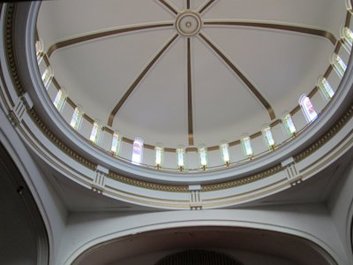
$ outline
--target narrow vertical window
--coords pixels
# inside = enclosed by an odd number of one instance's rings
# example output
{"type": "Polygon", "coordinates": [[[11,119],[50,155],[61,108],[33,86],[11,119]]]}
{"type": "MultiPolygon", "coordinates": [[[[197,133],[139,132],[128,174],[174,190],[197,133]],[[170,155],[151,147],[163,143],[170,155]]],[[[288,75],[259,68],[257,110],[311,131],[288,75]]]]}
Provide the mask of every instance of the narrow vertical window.
{"type": "Polygon", "coordinates": [[[111,151],[114,155],[118,155],[120,150],[121,142],[121,137],[119,133],[117,132],[116,132],[113,134],[111,147],[111,151]]]}
{"type": "Polygon", "coordinates": [[[344,44],[348,52],[350,52],[351,48],[352,48],[353,38],[353,33],[350,28],[346,27],[344,27],[342,31],[343,38],[344,40],[344,44]]]}
{"type": "Polygon", "coordinates": [[[58,111],[61,111],[64,105],[66,98],[66,94],[64,93],[62,89],[58,90],[58,91],[53,103],[55,107],[56,107],[58,111]]]}
{"type": "Polygon", "coordinates": [[[43,74],[42,75],[42,80],[44,85],[47,90],[49,86],[49,85],[52,80],[53,76],[53,72],[51,67],[47,67],[43,74]]]}
{"type": "Polygon", "coordinates": [[[80,110],[78,107],[76,107],[72,116],[72,118],[70,122],[70,126],[77,130],[79,127],[81,123],[82,116],[83,112],[82,114],[80,110]]]}
{"type": "Polygon", "coordinates": [[[228,143],[224,142],[220,145],[220,148],[222,159],[225,165],[228,166],[229,166],[230,160],[229,150],[229,146],[228,143]]]}
{"type": "Polygon", "coordinates": [[[161,168],[163,159],[163,155],[164,151],[163,147],[159,144],[158,143],[155,147],[155,165],[157,168],[157,169],[161,168]]]}
{"type": "Polygon", "coordinates": [[[262,133],[265,143],[271,151],[272,150],[273,150],[275,146],[275,142],[271,131],[271,128],[268,126],[262,129],[262,133]]]}
{"type": "Polygon", "coordinates": [[[246,136],[248,137],[243,137],[241,140],[241,142],[244,154],[247,156],[251,157],[253,155],[253,151],[252,149],[250,137],[246,136]]]}
{"type": "Polygon", "coordinates": [[[198,152],[200,157],[200,163],[203,170],[207,170],[206,169],[208,163],[207,152],[207,147],[206,147],[203,145],[202,145],[198,148],[198,152]]]}
{"type": "Polygon", "coordinates": [[[317,118],[317,114],[311,101],[306,95],[302,95],[299,100],[299,103],[303,113],[308,123],[316,119],[317,118]]]}
{"type": "Polygon", "coordinates": [[[182,171],[185,167],[185,151],[184,147],[181,147],[181,146],[176,149],[177,159],[177,165],[180,171],[182,171]]]}
{"type": "Polygon", "coordinates": [[[350,0],[346,0],[345,2],[346,4],[346,8],[348,12],[352,13],[353,12],[352,7],[352,1],[350,0]]]}
{"type": "Polygon", "coordinates": [[[286,130],[290,136],[294,136],[296,133],[296,128],[293,122],[291,115],[289,113],[287,114],[286,114],[282,120],[284,126],[286,130]]]}
{"type": "Polygon", "coordinates": [[[137,165],[141,163],[142,162],[143,152],[143,145],[144,143],[142,138],[138,137],[136,137],[133,143],[132,158],[132,160],[131,158],[133,164],[137,164],[137,165]]]}
{"type": "Polygon", "coordinates": [[[36,54],[38,64],[40,64],[42,59],[44,56],[44,46],[42,41],[41,40],[37,40],[35,44],[36,54]]]}
{"type": "Polygon", "coordinates": [[[100,126],[97,122],[94,122],[91,132],[90,137],[90,141],[94,142],[92,143],[97,143],[99,138],[100,126]]]}
{"type": "Polygon", "coordinates": [[[322,95],[327,100],[331,99],[334,95],[334,92],[331,86],[327,80],[326,78],[321,78],[318,85],[322,95]]]}
{"type": "Polygon", "coordinates": [[[341,58],[342,57],[340,57],[336,54],[334,54],[333,59],[333,64],[334,68],[339,76],[339,77],[343,77],[343,76],[345,72],[347,67],[346,65],[341,58]]]}

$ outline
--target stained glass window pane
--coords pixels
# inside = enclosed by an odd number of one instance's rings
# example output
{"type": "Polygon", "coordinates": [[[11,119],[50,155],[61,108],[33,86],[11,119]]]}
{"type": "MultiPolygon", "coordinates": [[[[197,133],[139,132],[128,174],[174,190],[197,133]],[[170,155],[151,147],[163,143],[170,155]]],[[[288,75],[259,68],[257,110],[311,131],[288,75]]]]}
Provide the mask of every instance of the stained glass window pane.
{"type": "Polygon", "coordinates": [[[300,98],[299,103],[303,112],[304,115],[307,121],[310,122],[316,119],[318,115],[317,114],[311,101],[306,95],[302,95],[300,98]]]}
{"type": "Polygon", "coordinates": [[[135,139],[133,143],[132,158],[132,160],[131,158],[133,164],[140,164],[142,162],[143,150],[143,144],[144,142],[142,138],[138,137],[136,138],[135,139]]]}

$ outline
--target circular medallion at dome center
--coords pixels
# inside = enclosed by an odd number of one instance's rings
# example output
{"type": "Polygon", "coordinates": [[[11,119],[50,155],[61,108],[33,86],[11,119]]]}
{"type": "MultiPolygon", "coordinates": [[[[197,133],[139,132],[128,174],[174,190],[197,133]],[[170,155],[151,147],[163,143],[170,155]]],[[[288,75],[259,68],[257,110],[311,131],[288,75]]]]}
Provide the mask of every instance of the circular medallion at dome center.
{"type": "Polygon", "coordinates": [[[197,34],[200,30],[202,24],[200,16],[198,14],[191,11],[185,11],[178,16],[176,22],[176,28],[179,33],[180,34],[184,36],[193,36],[197,34]]]}

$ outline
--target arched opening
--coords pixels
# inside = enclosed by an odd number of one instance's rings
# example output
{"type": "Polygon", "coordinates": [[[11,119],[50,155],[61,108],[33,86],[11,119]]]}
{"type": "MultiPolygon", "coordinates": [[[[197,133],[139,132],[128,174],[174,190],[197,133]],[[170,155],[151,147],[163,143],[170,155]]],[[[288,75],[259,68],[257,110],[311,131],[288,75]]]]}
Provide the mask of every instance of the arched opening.
{"type": "MultiPolygon", "coordinates": [[[[208,263],[211,264],[241,264],[254,265],[263,264],[264,260],[267,264],[278,265],[294,265],[298,264],[305,265],[330,265],[337,264],[335,260],[322,247],[311,241],[301,237],[280,232],[249,228],[213,226],[205,227],[194,227],[174,228],[140,233],[103,242],[85,250],[74,260],[73,265],[87,265],[114,264],[135,265],[142,264],[146,265],[183,264],[206,264],[203,259],[204,251],[212,253],[223,253],[219,255],[226,255],[228,259],[224,257],[225,260],[233,259],[234,263],[208,263]],[[170,263],[172,259],[177,261],[179,257],[184,262],[191,260],[197,263],[170,263]]],[[[213,258],[217,260],[218,256],[213,258]]]]}

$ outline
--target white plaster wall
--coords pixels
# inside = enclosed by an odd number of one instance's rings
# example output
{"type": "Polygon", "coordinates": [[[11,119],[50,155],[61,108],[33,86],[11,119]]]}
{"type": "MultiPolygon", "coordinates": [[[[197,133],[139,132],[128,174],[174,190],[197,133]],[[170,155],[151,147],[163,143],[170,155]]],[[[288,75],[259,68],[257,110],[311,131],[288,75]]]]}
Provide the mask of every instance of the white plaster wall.
{"type": "Polygon", "coordinates": [[[340,239],[343,243],[345,251],[348,253],[350,264],[353,264],[353,256],[350,235],[351,231],[350,231],[353,214],[353,168],[352,166],[339,178],[341,178],[338,186],[335,192],[331,197],[328,206],[329,204],[330,213],[332,217],[335,227],[340,239]]]}

